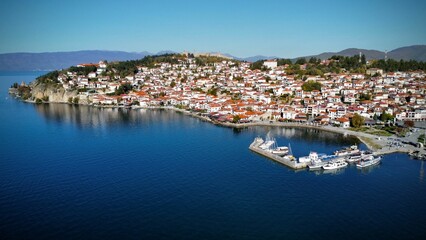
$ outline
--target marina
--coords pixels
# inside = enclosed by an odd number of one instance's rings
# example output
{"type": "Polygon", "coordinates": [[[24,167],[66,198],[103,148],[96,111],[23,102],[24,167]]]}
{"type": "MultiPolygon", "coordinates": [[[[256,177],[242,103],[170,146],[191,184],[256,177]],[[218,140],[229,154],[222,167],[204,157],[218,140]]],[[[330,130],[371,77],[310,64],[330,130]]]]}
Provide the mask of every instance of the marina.
{"type": "MultiPolygon", "coordinates": [[[[275,139],[268,136],[264,139],[260,137],[256,137],[249,147],[249,149],[263,156],[273,160],[295,170],[308,168],[311,171],[323,170],[326,171],[341,169],[346,167],[350,164],[355,164],[357,168],[361,169],[380,164],[382,159],[381,155],[397,152],[407,152],[407,149],[390,149],[381,149],[374,152],[370,150],[360,150],[357,145],[353,145],[334,151],[334,154],[330,155],[316,152],[312,150],[308,156],[294,157],[291,151],[291,147],[278,147],[275,139]]],[[[414,158],[420,159],[423,155],[419,157],[419,152],[411,152],[410,156],[414,158]]]]}

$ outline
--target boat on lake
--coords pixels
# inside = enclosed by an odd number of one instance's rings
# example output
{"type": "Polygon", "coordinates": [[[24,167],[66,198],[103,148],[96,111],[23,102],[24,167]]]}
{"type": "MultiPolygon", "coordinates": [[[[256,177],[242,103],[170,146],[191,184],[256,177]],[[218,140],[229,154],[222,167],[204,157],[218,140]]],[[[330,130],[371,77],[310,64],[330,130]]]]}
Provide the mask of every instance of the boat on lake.
{"type": "Polygon", "coordinates": [[[377,165],[380,164],[381,160],[381,158],[380,156],[376,157],[372,156],[368,158],[362,160],[358,163],[356,165],[357,168],[365,168],[371,166],[377,165]]]}
{"type": "Polygon", "coordinates": [[[348,163],[343,159],[338,159],[336,160],[335,160],[328,162],[324,165],[321,167],[325,170],[330,170],[343,168],[348,166],[348,163]]]}
{"type": "Polygon", "coordinates": [[[337,156],[347,156],[353,154],[359,153],[360,151],[357,146],[358,145],[352,145],[352,146],[344,148],[340,150],[335,151],[334,154],[337,156]]]}
{"type": "Polygon", "coordinates": [[[351,163],[356,163],[363,160],[368,159],[374,156],[372,151],[366,150],[368,151],[361,151],[357,153],[349,155],[345,157],[346,162],[351,163]]]}
{"type": "Polygon", "coordinates": [[[362,153],[360,152],[346,156],[345,161],[346,159],[346,162],[350,163],[354,163],[361,160],[362,158],[362,153]]]}
{"type": "Polygon", "coordinates": [[[267,136],[264,142],[260,145],[259,146],[260,149],[264,150],[268,150],[272,147],[271,146],[275,144],[275,139],[273,138],[271,138],[267,136]]]}
{"type": "Polygon", "coordinates": [[[308,163],[307,165],[310,171],[311,170],[320,170],[322,167],[326,162],[323,162],[320,156],[317,152],[310,152],[309,156],[300,157],[298,160],[299,163],[308,163]]]}
{"type": "Polygon", "coordinates": [[[259,148],[263,150],[279,156],[284,156],[288,154],[289,154],[289,148],[285,146],[277,146],[277,144],[275,138],[274,138],[267,136],[265,140],[262,144],[259,145],[259,148]]]}
{"type": "Polygon", "coordinates": [[[275,147],[270,150],[271,152],[272,153],[279,156],[283,156],[288,154],[289,152],[289,148],[285,146],[277,146],[279,147],[275,147]]]}

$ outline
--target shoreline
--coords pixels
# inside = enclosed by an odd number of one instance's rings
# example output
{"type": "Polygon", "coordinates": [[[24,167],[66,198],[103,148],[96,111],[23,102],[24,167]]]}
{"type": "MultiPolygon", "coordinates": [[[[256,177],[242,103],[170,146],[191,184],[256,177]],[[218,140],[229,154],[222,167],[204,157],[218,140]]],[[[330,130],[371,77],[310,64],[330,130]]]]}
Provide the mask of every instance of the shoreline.
{"type": "MultiPolygon", "coordinates": [[[[298,128],[317,129],[315,130],[326,131],[340,134],[353,136],[359,139],[369,150],[377,152],[377,154],[387,154],[400,152],[404,153],[408,153],[412,151],[417,151],[419,150],[424,152],[424,150],[407,144],[403,147],[395,148],[397,147],[387,147],[387,142],[396,137],[394,135],[388,137],[378,136],[362,132],[358,132],[347,129],[330,126],[311,125],[307,124],[290,122],[272,122],[268,121],[247,123],[241,123],[219,122],[211,119],[198,113],[196,113],[170,106],[162,106],[144,107],[136,106],[127,107],[129,106],[106,105],[97,105],[80,103],[78,104],[72,104],[65,102],[44,102],[40,104],[47,104],[51,103],[56,104],[63,104],[79,106],[84,106],[102,108],[119,108],[135,110],[142,109],[151,110],[170,110],[194,117],[207,122],[223,127],[233,128],[237,129],[260,126],[269,127],[298,128]]],[[[25,102],[36,104],[35,101],[24,100],[20,99],[25,102]]]]}

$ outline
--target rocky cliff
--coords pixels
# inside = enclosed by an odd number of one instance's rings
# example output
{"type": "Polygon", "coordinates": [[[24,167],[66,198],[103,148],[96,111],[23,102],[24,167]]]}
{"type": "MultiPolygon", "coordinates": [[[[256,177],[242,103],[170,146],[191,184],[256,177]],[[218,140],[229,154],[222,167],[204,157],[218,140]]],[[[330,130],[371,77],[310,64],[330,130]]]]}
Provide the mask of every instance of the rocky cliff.
{"type": "Polygon", "coordinates": [[[62,85],[53,83],[40,83],[36,81],[35,81],[30,85],[31,89],[31,93],[32,97],[34,100],[39,99],[44,99],[48,97],[48,101],[50,102],[59,103],[68,103],[68,102],[70,98],[74,98],[78,96],[78,92],[76,90],[74,91],[66,91],[63,87],[62,85]]]}

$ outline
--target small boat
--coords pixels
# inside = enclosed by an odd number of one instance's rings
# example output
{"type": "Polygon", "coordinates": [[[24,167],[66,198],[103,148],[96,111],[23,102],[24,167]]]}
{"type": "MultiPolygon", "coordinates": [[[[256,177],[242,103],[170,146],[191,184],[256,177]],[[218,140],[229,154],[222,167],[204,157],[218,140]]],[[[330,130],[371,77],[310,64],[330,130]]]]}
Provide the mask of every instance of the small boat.
{"type": "Polygon", "coordinates": [[[362,158],[362,154],[360,151],[359,153],[348,155],[346,158],[346,162],[350,163],[354,163],[361,160],[362,158]]]}
{"type": "Polygon", "coordinates": [[[352,145],[352,146],[336,151],[333,153],[337,156],[345,156],[353,154],[359,153],[360,151],[357,146],[358,145],[352,145]]]}
{"type": "Polygon", "coordinates": [[[356,165],[357,168],[363,168],[376,165],[381,163],[381,157],[376,157],[372,156],[366,159],[364,159],[358,163],[356,165]]]}
{"type": "Polygon", "coordinates": [[[309,156],[299,157],[298,162],[301,163],[307,163],[309,170],[320,170],[322,167],[326,162],[323,162],[321,159],[320,155],[316,152],[310,152],[309,156]]]}
{"type": "Polygon", "coordinates": [[[284,146],[279,146],[281,147],[276,147],[270,150],[271,152],[272,153],[279,156],[283,156],[288,154],[289,152],[289,151],[288,147],[284,146]]]}
{"type": "Polygon", "coordinates": [[[367,159],[375,155],[373,153],[372,151],[362,151],[361,154],[361,158],[363,159],[367,159]]]}
{"type": "Polygon", "coordinates": [[[320,160],[318,155],[317,152],[310,152],[309,156],[307,156],[299,157],[298,161],[301,163],[306,163],[308,162],[320,160]]]}
{"type": "Polygon", "coordinates": [[[263,150],[267,150],[271,148],[271,146],[275,144],[275,140],[272,138],[267,137],[264,142],[260,145],[259,144],[259,148],[261,148],[263,150]]]}
{"type": "Polygon", "coordinates": [[[331,161],[321,167],[326,170],[338,169],[343,168],[348,166],[348,163],[343,160],[345,159],[340,159],[332,161],[331,161]]]}

